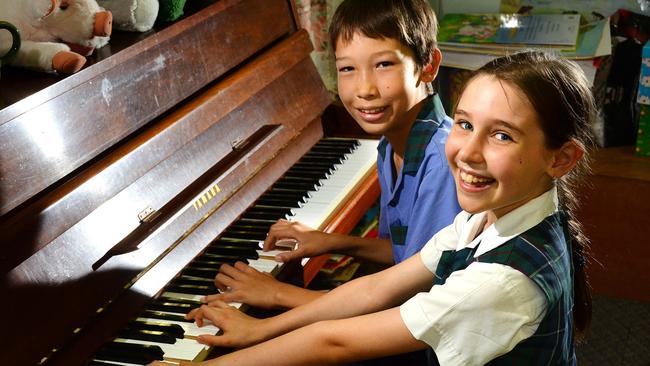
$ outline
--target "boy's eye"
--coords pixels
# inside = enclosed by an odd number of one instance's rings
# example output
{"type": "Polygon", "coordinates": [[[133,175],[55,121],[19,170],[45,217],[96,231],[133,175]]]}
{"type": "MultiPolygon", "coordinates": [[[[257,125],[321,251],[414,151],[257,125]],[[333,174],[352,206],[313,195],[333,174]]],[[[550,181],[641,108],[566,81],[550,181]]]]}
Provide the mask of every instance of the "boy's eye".
{"type": "Polygon", "coordinates": [[[389,61],[381,61],[383,62],[379,62],[376,67],[379,68],[385,68],[390,66],[394,64],[393,63],[389,61]]]}
{"type": "Polygon", "coordinates": [[[338,72],[344,73],[345,72],[349,72],[353,70],[354,70],[354,68],[350,66],[345,66],[338,68],[338,72]]]}

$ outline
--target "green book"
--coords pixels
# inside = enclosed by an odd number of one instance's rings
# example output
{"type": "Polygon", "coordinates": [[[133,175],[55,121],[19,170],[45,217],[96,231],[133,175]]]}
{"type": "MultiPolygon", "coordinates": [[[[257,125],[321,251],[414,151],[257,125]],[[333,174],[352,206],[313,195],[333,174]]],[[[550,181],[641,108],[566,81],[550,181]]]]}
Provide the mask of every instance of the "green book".
{"type": "Polygon", "coordinates": [[[505,45],[509,47],[525,47],[536,46],[557,47],[563,49],[571,49],[575,48],[580,26],[580,14],[535,14],[531,15],[509,14],[447,14],[440,20],[438,38],[440,45],[446,45],[460,47],[501,47],[505,45]]]}

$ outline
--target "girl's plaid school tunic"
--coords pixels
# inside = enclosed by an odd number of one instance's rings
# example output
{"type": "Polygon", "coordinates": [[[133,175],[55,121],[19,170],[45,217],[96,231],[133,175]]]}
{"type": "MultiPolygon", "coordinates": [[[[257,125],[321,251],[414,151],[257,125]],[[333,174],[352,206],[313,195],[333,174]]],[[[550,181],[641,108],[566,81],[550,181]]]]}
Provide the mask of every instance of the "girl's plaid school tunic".
{"type": "Polygon", "coordinates": [[[435,285],[442,285],[453,272],[465,269],[473,262],[496,263],[511,267],[526,275],[539,286],[546,298],[548,306],[543,319],[532,336],[516,345],[511,351],[492,360],[486,365],[575,365],[576,361],[573,342],[572,318],[573,298],[573,274],[571,252],[568,243],[567,225],[564,212],[558,211],[537,225],[503,244],[475,258],[474,254],[478,247],[443,252],[436,270],[435,285]]]}

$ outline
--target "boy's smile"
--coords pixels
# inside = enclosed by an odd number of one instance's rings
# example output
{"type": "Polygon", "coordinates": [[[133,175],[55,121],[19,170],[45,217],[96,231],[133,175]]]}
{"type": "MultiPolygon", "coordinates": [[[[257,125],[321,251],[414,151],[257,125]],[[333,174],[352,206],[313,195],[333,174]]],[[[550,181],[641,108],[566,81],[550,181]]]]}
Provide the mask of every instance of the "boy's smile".
{"type": "Polygon", "coordinates": [[[336,50],[336,65],[338,72],[338,89],[341,100],[350,114],[367,133],[378,135],[385,135],[393,144],[406,142],[410,128],[419,111],[418,105],[427,95],[425,83],[419,82],[420,74],[417,69],[413,53],[407,46],[403,45],[397,40],[389,38],[370,38],[356,32],[349,42],[338,40],[336,50]]]}
{"type": "Polygon", "coordinates": [[[489,224],[509,212],[541,194],[552,187],[552,168],[554,161],[554,151],[546,148],[543,133],[539,124],[537,115],[532,106],[519,90],[506,83],[491,76],[482,75],[470,80],[459,101],[454,118],[455,122],[446,145],[446,154],[456,181],[459,201],[464,210],[474,213],[488,211],[489,224]]]}

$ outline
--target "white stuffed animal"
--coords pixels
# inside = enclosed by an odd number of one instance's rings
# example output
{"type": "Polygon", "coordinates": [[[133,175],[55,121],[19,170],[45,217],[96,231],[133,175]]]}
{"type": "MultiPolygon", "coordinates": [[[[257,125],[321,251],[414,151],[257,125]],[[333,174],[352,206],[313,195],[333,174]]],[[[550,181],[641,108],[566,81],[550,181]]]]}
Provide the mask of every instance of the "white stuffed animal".
{"type": "Polygon", "coordinates": [[[144,32],[150,30],[154,24],[158,15],[159,7],[159,0],[97,0],[100,6],[113,13],[114,29],[127,31],[144,32]]]}
{"type": "MultiPolygon", "coordinates": [[[[22,41],[21,47],[16,56],[9,64],[14,66],[49,72],[73,73],[79,71],[86,62],[85,56],[91,55],[95,48],[101,47],[108,43],[112,28],[112,14],[99,6],[95,0],[0,0],[0,20],[8,21],[16,26],[20,32],[22,41]]],[[[6,35],[0,34],[0,54],[6,51],[11,44],[11,40],[6,35]]]]}

